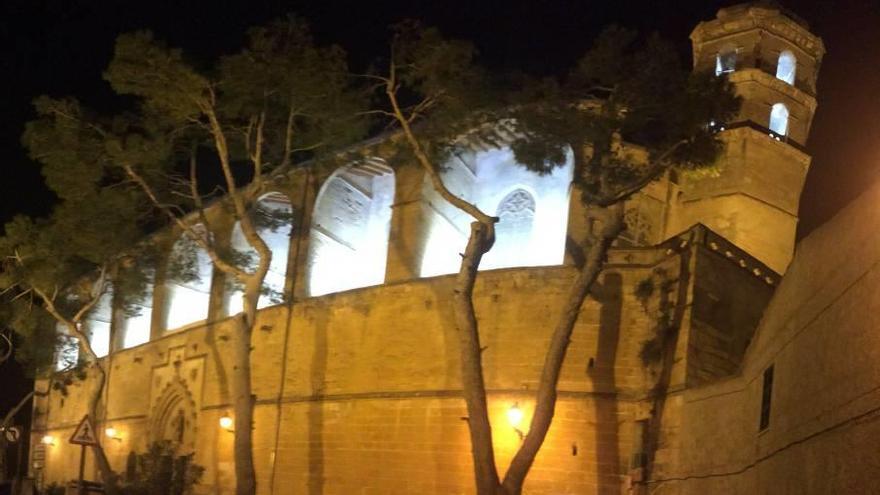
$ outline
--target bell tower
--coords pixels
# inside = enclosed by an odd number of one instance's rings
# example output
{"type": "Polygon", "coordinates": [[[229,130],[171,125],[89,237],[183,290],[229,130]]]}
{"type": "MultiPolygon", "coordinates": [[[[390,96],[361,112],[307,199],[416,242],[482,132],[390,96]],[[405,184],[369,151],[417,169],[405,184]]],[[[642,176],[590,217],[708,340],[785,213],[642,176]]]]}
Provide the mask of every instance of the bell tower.
{"type": "Polygon", "coordinates": [[[667,227],[667,238],[699,222],[719,233],[779,273],[784,273],[793,254],[800,196],[811,159],[804,148],[816,107],[816,81],[824,51],[823,40],[810,33],[805,22],[777,6],[757,2],[720,9],[715,19],[700,23],[691,34],[695,70],[713,71],[718,77],[728,77],[742,99],[741,111],[731,122],[712,122],[725,144],[720,160],[718,173],[712,177],[679,177],[676,197],[671,200],[667,227]]]}

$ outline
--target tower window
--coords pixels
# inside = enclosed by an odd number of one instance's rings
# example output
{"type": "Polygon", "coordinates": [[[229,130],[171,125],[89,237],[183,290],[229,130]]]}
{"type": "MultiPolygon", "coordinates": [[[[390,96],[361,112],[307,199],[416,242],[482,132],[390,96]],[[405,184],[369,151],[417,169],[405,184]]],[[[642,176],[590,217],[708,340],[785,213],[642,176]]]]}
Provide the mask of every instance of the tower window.
{"type": "Polygon", "coordinates": [[[783,103],[777,103],[772,106],[770,114],[769,125],[769,129],[775,133],[784,136],[787,134],[789,115],[789,111],[783,103]]]}
{"type": "Polygon", "coordinates": [[[760,416],[759,431],[763,431],[769,427],[771,407],[772,391],[773,385],[774,367],[772,365],[764,371],[763,376],[761,407],[760,416]]]}
{"type": "Polygon", "coordinates": [[[776,75],[777,78],[789,84],[794,84],[796,72],[796,58],[791,51],[786,50],[780,53],[778,60],[776,75]]]}
{"type": "Polygon", "coordinates": [[[734,72],[736,69],[736,61],[737,55],[735,47],[725,47],[716,55],[716,61],[715,74],[720,75],[726,73],[734,72]]]}

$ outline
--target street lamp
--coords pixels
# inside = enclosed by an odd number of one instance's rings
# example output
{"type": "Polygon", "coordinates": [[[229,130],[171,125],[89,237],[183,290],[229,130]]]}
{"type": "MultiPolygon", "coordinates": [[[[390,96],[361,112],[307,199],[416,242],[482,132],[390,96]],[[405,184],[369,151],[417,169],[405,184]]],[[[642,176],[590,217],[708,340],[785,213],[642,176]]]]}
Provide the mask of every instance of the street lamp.
{"type": "Polygon", "coordinates": [[[55,437],[51,435],[47,434],[41,438],[40,442],[44,445],[50,446],[54,446],[55,444],[55,437]]]}

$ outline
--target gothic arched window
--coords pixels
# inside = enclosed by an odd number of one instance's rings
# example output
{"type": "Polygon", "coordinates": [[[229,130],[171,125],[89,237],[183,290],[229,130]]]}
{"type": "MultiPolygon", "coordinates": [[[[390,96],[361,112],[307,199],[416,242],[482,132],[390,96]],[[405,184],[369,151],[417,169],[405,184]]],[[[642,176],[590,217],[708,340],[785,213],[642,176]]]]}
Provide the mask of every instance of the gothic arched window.
{"type": "Polygon", "coordinates": [[[100,298],[95,306],[84,321],[85,333],[88,335],[90,344],[97,357],[103,357],[109,354],[110,350],[110,335],[112,316],[112,307],[113,291],[109,287],[100,298]]]}
{"type": "Polygon", "coordinates": [[[142,293],[135,296],[129,296],[132,300],[125,305],[123,309],[124,316],[121,322],[122,342],[122,348],[125,349],[137,346],[145,343],[150,340],[152,323],[153,289],[153,273],[151,269],[148,272],[148,281],[146,282],[142,293]]]}
{"type": "Polygon", "coordinates": [[[314,296],[384,283],[391,218],[391,206],[394,196],[394,175],[391,168],[381,162],[369,162],[339,169],[324,183],[317,197],[313,213],[309,244],[308,266],[308,294],[314,296]]]}
{"type": "MultiPolygon", "coordinates": [[[[260,236],[272,252],[272,258],[263,285],[263,291],[258,302],[258,309],[283,302],[290,241],[292,209],[289,199],[285,195],[278,193],[269,193],[258,200],[255,206],[252,219],[260,236]]],[[[231,235],[231,247],[241,256],[245,270],[254,271],[259,260],[257,251],[248,243],[240,226],[240,222],[236,222],[231,235]]],[[[243,311],[242,288],[234,287],[228,291],[227,313],[231,315],[243,311]]]]}
{"type": "MultiPolygon", "coordinates": [[[[480,262],[480,269],[555,265],[563,262],[569,207],[569,193],[574,167],[573,153],[566,148],[565,161],[544,174],[539,174],[518,163],[512,149],[507,146],[487,149],[464,147],[441,166],[443,184],[454,194],[470,202],[487,214],[498,216],[500,221],[496,224],[496,243],[480,262]]],[[[471,217],[451,205],[436,192],[430,180],[426,178],[423,187],[423,217],[427,226],[422,253],[420,276],[428,277],[453,273],[458,270],[470,231],[471,217]]]]}
{"type": "Polygon", "coordinates": [[[797,64],[796,62],[796,58],[792,52],[788,50],[785,50],[780,53],[777,66],[776,75],[777,78],[789,84],[794,84],[795,80],[797,64]]]}
{"type": "MultiPolygon", "coordinates": [[[[172,330],[188,324],[205,320],[208,316],[213,265],[209,256],[188,233],[184,233],[177,241],[172,248],[166,285],[167,296],[169,301],[165,329],[172,330]]],[[[195,235],[208,235],[203,226],[199,225],[192,229],[195,235]]]]}
{"type": "Polygon", "coordinates": [[[536,207],[536,202],[532,194],[520,187],[507,194],[499,203],[495,215],[499,218],[495,232],[496,238],[494,246],[486,256],[484,268],[501,268],[522,265],[530,255],[530,251],[536,207]]]}
{"type": "Polygon", "coordinates": [[[731,46],[726,46],[720,50],[716,56],[715,74],[720,75],[726,73],[734,72],[736,70],[737,56],[737,51],[735,47],[731,46]]]}
{"type": "Polygon", "coordinates": [[[770,130],[780,135],[784,136],[787,134],[789,115],[789,111],[783,103],[777,103],[772,106],[770,114],[769,125],[770,130]]]}

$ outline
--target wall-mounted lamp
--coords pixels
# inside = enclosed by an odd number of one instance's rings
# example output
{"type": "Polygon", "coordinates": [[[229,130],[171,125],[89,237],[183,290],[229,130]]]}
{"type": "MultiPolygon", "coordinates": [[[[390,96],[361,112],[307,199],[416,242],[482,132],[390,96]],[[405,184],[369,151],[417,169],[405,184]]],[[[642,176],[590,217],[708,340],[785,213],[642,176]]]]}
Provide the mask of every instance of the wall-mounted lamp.
{"type": "Polygon", "coordinates": [[[524,412],[519,408],[518,403],[514,403],[507,411],[507,418],[514,430],[518,435],[521,441],[524,437],[524,433],[518,428],[524,418],[524,412]]]}
{"type": "Polygon", "coordinates": [[[121,436],[118,435],[118,431],[114,428],[112,426],[110,427],[105,428],[105,435],[109,438],[121,442],[122,440],[121,436]]]}
{"type": "Polygon", "coordinates": [[[40,441],[43,445],[52,446],[56,445],[55,444],[55,437],[47,434],[42,437],[40,441]]]}
{"type": "Polygon", "coordinates": [[[220,417],[219,422],[220,427],[225,430],[229,432],[234,432],[234,422],[232,418],[228,414],[224,414],[224,415],[220,417]]]}

